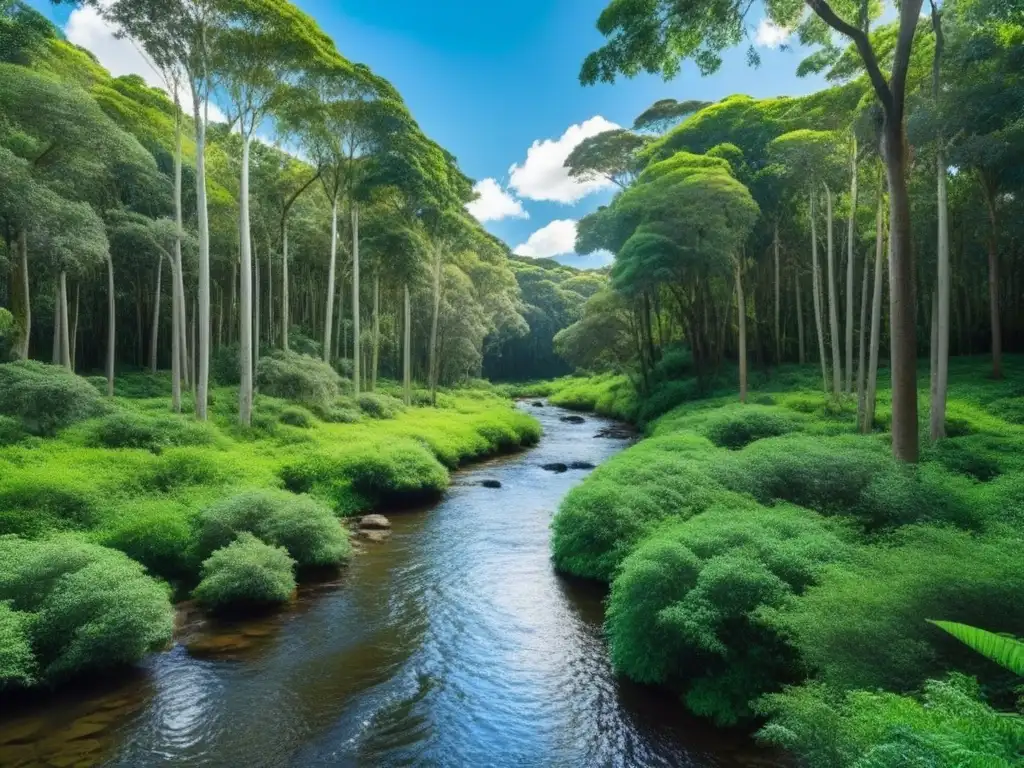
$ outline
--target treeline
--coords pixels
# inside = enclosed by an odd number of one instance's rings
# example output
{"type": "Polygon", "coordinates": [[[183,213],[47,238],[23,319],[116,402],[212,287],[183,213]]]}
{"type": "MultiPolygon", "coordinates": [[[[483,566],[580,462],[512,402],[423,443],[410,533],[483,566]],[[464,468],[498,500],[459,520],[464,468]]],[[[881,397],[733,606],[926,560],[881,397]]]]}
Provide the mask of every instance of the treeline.
{"type": "MultiPolygon", "coordinates": [[[[892,363],[894,453],[905,461],[918,456],[917,357],[930,354],[932,438],[944,436],[948,356],[989,353],[992,377],[1001,377],[1003,351],[1019,351],[1024,334],[1024,228],[1024,58],[1024,23],[1012,4],[970,0],[933,4],[930,15],[919,16],[920,0],[894,24],[872,27],[876,6],[857,2],[836,12],[818,3],[804,16],[802,3],[768,11],[773,20],[818,49],[800,65],[800,73],[821,72],[835,85],[808,97],[767,99],[733,96],[716,103],[659,101],[638,117],[632,129],[599,134],[580,145],[565,163],[577,178],[603,176],[622,187],[612,203],[580,221],[577,251],[611,250],[616,256],[609,287],[590,298],[579,321],[556,337],[556,348],[579,368],[632,370],[642,392],[651,390],[651,376],[667,349],[685,344],[702,379],[713,377],[725,359],[739,360],[741,400],[746,394],[749,362],[764,368],[781,362],[820,361],[823,388],[837,395],[857,393],[861,428],[874,425],[878,366],[888,357],[892,363]]],[[[722,50],[740,41],[723,30],[742,28],[742,9],[711,6],[706,27],[687,14],[655,13],[652,8],[611,5],[597,25],[610,41],[586,61],[580,78],[586,83],[647,71],[676,74],[681,59],[694,58],[704,73],[716,70],[722,50]]]]}
{"type": "Polygon", "coordinates": [[[251,421],[254,369],[261,355],[276,348],[319,356],[353,379],[355,391],[372,390],[381,375],[405,381],[407,400],[413,378],[436,385],[480,375],[485,349],[528,332],[507,248],[467,216],[463,205],[473,197],[471,181],[460,172],[454,157],[423,134],[392,85],[364,66],[347,61],[312,19],[290,4],[207,0],[96,3],[106,20],[136,41],[166,85],[157,90],[135,76],[112,78],[88,52],[64,41],[56,27],[21,0],[0,0],[0,304],[9,308],[6,331],[0,324],[0,356],[48,360],[82,372],[105,368],[111,393],[116,371],[123,367],[172,368],[174,408],[181,409],[182,393],[194,390],[197,416],[205,419],[210,382],[240,383],[240,420],[251,421]],[[223,123],[208,119],[213,106],[227,116],[223,123]]]}

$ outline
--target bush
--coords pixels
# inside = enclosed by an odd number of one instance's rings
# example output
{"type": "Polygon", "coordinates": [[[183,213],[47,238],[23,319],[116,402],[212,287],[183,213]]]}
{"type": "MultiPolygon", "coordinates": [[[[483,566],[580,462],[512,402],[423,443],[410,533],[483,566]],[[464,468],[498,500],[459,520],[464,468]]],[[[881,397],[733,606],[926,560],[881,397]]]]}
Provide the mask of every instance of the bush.
{"type": "Polygon", "coordinates": [[[777,408],[753,405],[740,405],[729,408],[716,409],[704,423],[701,432],[717,446],[737,450],[764,438],[775,437],[798,431],[800,427],[799,423],[777,408]]]}
{"type": "Polygon", "coordinates": [[[313,425],[313,417],[308,411],[300,407],[294,406],[289,406],[281,411],[278,417],[280,423],[304,429],[310,429],[313,425]]]}
{"type": "Polygon", "coordinates": [[[223,474],[214,458],[209,452],[190,448],[174,448],[165,452],[155,459],[153,464],[144,471],[138,479],[142,487],[150,491],[169,492],[182,487],[218,484],[223,480],[223,474]]]}
{"type": "Polygon", "coordinates": [[[876,545],[860,548],[852,563],[828,569],[818,584],[771,619],[793,638],[807,664],[826,682],[837,687],[913,691],[927,679],[953,668],[975,673],[993,685],[1010,686],[1012,677],[924,620],[938,618],[1020,636],[1024,633],[1024,571],[1020,566],[1020,540],[993,536],[978,537],[952,530],[918,525],[901,531],[888,546],[876,545]]]}
{"type": "Polygon", "coordinates": [[[14,611],[8,603],[0,602],[0,693],[12,688],[27,687],[35,681],[36,667],[29,634],[31,618],[29,614],[14,611]]]}
{"type": "Polygon", "coordinates": [[[357,423],[361,421],[363,417],[362,412],[356,402],[346,397],[340,397],[326,407],[317,407],[313,409],[319,418],[329,423],[348,424],[357,423]]]}
{"type": "Polygon", "coordinates": [[[179,416],[149,417],[128,411],[120,411],[98,420],[87,437],[87,445],[95,447],[144,449],[159,453],[164,447],[204,445],[214,443],[215,436],[209,425],[179,416]]]}
{"type": "Polygon", "coordinates": [[[95,495],[89,490],[81,487],[43,467],[37,470],[30,469],[0,480],[0,534],[15,534],[31,538],[55,531],[85,530],[95,525],[98,520],[95,495]]]}
{"type": "Polygon", "coordinates": [[[188,513],[175,503],[164,501],[140,501],[129,504],[116,519],[102,530],[99,535],[100,543],[124,553],[147,568],[150,573],[171,581],[188,580],[195,569],[190,555],[193,539],[188,513]]]}
{"type": "Polygon", "coordinates": [[[240,353],[238,343],[224,345],[216,348],[211,352],[209,374],[212,381],[222,386],[238,386],[240,382],[240,353]]]}
{"type": "Polygon", "coordinates": [[[202,512],[199,518],[199,557],[204,558],[214,551],[227,545],[242,533],[250,533],[269,545],[282,546],[300,567],[318,567],[335,566],[347,561],[351,554],[351,546],[347,534],[330,511],[310,497],[279,491],[250,491],[232,497],[216,504],[202,512]]]}
{"type": "Polygon", "coordinates": [[[16,418],[29,433],[48,437],[73,423],[101,415],[108,407],[99,392],[86,381],[61,367],[45,365],[35,361],[20,361],[0,365],[0,415],[16,418]]]}
{"type": "Polygon", "coordinates": [[[173,612],[166,587],[145,575],[143,567],[119,552],[66,536],[36,542],[9,536],[0,538],[0,603],[7,602],[11,610],[28,615],[25,633],[31,645],[38,682],[53,683],[82,673],[91,673],[138,662],[147,652],[165,644],[171,637],[173,612]]]}
{"type": "Polygon", "coordinates": [[[257,367],[257,383],[262,393],[289,400],[312,407],[329,407],[340,395],[340,378],[331,366],[321,360],[302,354],[278,350],[261,358],[257,367]]]}
{"type": "Polygon", "coordinates": [[[357,403],[362,412],[375,419],[392,419],[406,408],[401,400],[387,395],[376,393],[364,393],[357,398],[357,403]]]}
{"type": "Polygon", "coordinates": [[[230,544],[214,552],[202,565],[202,580],[193,593],[196,600],[210,610],[221,611],[231,608],[253,608],[288,602],[296,586],[293,570],[294,563],[284,548],[267,545],[249,533],[242,533],[230,544]]]}
{"type": "Polygon", "coordinates": [[[1024,720],[995,711],[983,701],[978,684],[970,678],[956,673],[943,680],[928,680],[922,696],[912,698],[889,693],[862,691],[838,692],[819,684],[810,684],[765,697],[758,709],[772,719],[759,733],[759,738],[794,753],[804,765],[840,768],[904,768],[911,766],[1008,766],[1018,764],[1024,739],[1024,720]]]}
{"type": "Polygon", "coordinates": [[[11,445],[19,443],[25,439],[27,434],[21,424],[20,420],[5,416],[0,416],[0,446],[11,445]]]}
{"type": "Polygon", "coordinates": [[[748,703],[759,695],[800,679],[799,659],[782,635],[759,619],[763,609],[780,606],[815,582],[823,565],[841,556],[845,548],[842,538],[814,513],[791,506],[755,509],[720,504],[691,519],[659,530],[627,557],[613,583],[607,611],[607,631],[615,669],[640,682],[664,684],[682,693],[689,709],[724,726],[752,716],[748,703]]]}
{"type": "Polygon", "coordinates": [[[322,343],[307,335],[304,330],[297,326],[292,326],[289,330],[289,349],[293,352],[319,359],[322,358],[323,350],[322,343]]]}

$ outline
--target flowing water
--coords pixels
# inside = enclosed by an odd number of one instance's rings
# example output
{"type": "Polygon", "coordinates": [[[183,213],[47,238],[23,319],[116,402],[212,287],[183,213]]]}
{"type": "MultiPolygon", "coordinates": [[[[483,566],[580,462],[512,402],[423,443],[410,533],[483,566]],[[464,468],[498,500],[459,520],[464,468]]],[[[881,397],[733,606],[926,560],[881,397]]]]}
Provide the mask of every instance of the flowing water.
{"type": "Polygon", "coordinates": [[[565,410],[521,404],[542,421],[546,433],[537,448],[461,471],[443,500],[429,509],[393,514],[394,533],[383,543],[368,543],[337,582],[304,588],[292,608],[273,617],[231,625],[187,619],[172,650],[151,656],[138,674],[0,713],[0,766],[340,766],[753,766],[772,762],[741,736],[722,733],[686,717],[674,697],[624,682],[613,675],[601,631],[603,590],[557,576],[549,559],[549,524],[561,498],[587,474],[583,469],[554,474],[541,466],[551,462],[599,464],[628,445],[628,439],[595,436],[612,423],[588,416],[582,425],[564,422],[565,410]],[[486,478],[501,482],[500,490],[480,486],[486,478]]]}

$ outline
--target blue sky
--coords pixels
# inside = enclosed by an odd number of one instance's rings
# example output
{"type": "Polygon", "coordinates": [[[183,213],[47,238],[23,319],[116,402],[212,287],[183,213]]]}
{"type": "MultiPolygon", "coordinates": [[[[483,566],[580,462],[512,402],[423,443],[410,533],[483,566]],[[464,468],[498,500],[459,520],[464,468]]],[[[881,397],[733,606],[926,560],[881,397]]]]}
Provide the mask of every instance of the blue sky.
{"type": "MultiPolygon", "coordinates": [[[[755,6],[749,18],[751,40],[761,41],[762,68],[748,69],[743,48],[730,52],[718,74],[704,79],[688,64],[678,78],[667,83],[654,76],[583,88],[577,80],[584,56],[604,41],[594,25],[607,0],[331,0],[295,0],[336,40],[339,50],[351,60],[365,63],[396,85],[425,132],[456,155],[465,173],[483,183],[484,198],[474,210],[488,229],[527,255],[551,256],[571,244],[574,222],[611,198],[610,190],[581,188],[561,176],[560,162],[578,139],[615,124],[629,127],[635,116],[658,98],[717,100],[739,92],[761,97],[803,94],[823,87],[819,78],[796,78],[795,67],[806,51],[769,47],[780,38],[779,30],[759,26],[764,14],[755,6]]],[[[117,75],[132,71],[151,77],[129,43],[114,40],[93,12],[53,8],[44,0],[31,1],[67,30],[70,38],[90,49],[117,75]]],[[[562,253],[557,260],[576,266],[595,266],[607,259],[562,253]]]]}

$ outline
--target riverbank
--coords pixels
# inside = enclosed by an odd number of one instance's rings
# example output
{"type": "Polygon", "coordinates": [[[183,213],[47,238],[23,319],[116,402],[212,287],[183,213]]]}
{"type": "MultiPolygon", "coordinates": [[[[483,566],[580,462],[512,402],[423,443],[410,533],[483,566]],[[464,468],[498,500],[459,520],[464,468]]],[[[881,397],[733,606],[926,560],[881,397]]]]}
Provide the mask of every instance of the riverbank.
{"type": "MultiPolygon", "coordinates": [[[[382,507],[428,502],[448,488],[452,468],[537,442],[540,425],[505,398],[483,389],[439,393],[437,407],[406,407],[387,393],[334,398],[324,409],[264,395],[257,395],[252,428],[236,425],[237,391],[227,387],[213,390],[210,423],[195,423],[186,397],[182,415],[171,414],[169,377],[138,374],[118,378],[117,398],[106,400],[85,380],[49,366],[0,366],[6,388],[0,404],[0,535],[0,607],[0,691],[62,683],[74,677],[132,663],[171,638],[172,598],[186,598],[205,577],[209,606],[263,601],[290,593],[307,570],[344,564],[351,553],[347,533],[338,520],[382,507]],[[243,532],[257,540],[236,548],[218,571],[203,562],[243,532]]],[[[426,393],[416,393],[416,402],[427,402],[426,393]]]]}
{"type": "MultiPolygon", "coordinates": [[[[855,433],[856,402],[822,396],[814,367],[778,371],[741,406],[735,394],[688,401],[647,422],[645,439],[612,459],[566,496],[554,521],[553,556],[559,570],[610,584],[606,629],[614,668],[636,681],[663,686],[677,693],[691,712],[722,725],[764,726],[762,737],[791,750],[809,764],[852,765],[855,758],[875,749],[934,756],[940,765],[952,750],[1011,763],[1024,741],[1019,720],[1001,718],[997,711],[1015,708],[1015,677],[925,621],[938,618],[1019,636],[1024,634],[1020,553],[1024,547],[1024,414],[1020,386],[1024,360],[1011,358],[1004,381],[988,380],[985,361],[954,360],[951,369],[947,439],[925,448],[920,465],[908,468],[891,460],[888,444],[888,390],[880,391],[877,428],[868,436],[855,433]]],[[[623,380],[608,376],[595,380],[565,379],[543,388],[554,401],[613,403],[629,401],[623,380]]],[[[646,405],[637,398],[633,417],[646,405]]]]}

